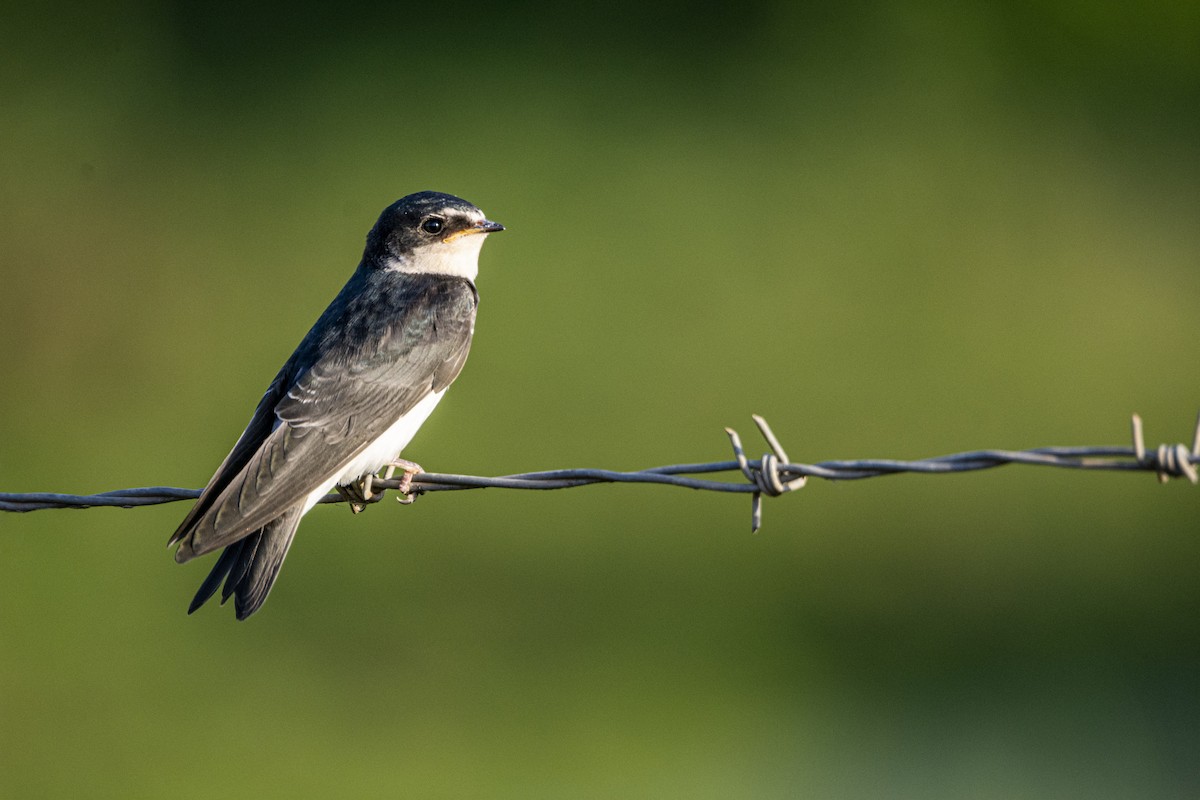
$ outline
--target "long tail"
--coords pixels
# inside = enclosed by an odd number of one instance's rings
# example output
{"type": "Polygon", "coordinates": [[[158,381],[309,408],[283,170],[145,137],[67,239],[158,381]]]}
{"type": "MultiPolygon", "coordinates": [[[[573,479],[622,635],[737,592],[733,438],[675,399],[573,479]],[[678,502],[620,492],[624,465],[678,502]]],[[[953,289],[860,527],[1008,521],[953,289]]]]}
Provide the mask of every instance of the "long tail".
{"type": "Polygon", "coordinates": [[[212,597],[224,581],[221,600],[222,605],[232,595],[234,599],[235,613],[238,620],[246,619],[263,605],[275,581],[292,542],[304,510],[303,505],[297,505],[263,527],[225,548],[189,606],[188,613],[192,613],[212,597]]]}

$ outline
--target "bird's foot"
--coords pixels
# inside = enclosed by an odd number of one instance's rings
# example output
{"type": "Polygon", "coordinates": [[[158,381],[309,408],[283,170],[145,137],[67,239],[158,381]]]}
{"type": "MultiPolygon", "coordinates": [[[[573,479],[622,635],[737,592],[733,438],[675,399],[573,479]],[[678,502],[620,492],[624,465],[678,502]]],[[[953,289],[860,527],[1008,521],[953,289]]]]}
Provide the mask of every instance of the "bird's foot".
{"type": "MultiPolygon", "coordinates": [[[[346,485],[335,485],[336,491],[349,503],[352,513],[357,514],[363,511],[367,504],[379,502],[383,497],[383,492],[374,490],[374,485],[377,475],[373,473],[368,473],[358,480],[346,485]]],[[[383,480],[391,480],[398,469],[403,471],[397,490],[401,495],[397,500],[402,504],[410,504],[416,500],[416,494],[412,493],[412,480],[415,475],[424,471],[420,464],[402,459],[397,459],[386,464],[386,471],[383,476],[383,480]]]]}
{"type": "Polygon", "coordinates": [[[362,478],[348,485],[336,485],[335,489],[349,504],[353,514],[357,514],[363,511],[367,504],[378,502],[383,498],[383,494],[374,492],[372,488],[375,476],[369,473],[362,478]]]}
{"type": "Polygon", "coordinates": [[[401,496],[397,499],[400,504],[412,504],[418,495],[412,492],[412,481],[415,475],[425,471],[420,465],[414,462],[398,458],[388,463],[384,478],[389,481],[398,469],[403,471],[397,490],[401,496]]]}

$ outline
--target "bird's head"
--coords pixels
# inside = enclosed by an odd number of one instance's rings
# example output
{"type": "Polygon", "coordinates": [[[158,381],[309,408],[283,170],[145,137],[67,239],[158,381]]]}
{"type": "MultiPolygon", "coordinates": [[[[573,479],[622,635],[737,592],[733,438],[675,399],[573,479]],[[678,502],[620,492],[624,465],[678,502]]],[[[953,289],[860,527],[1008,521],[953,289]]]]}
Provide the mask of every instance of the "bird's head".
{"type": "Polygon", "coordinates": [[[385,209],[368,235],[363,261],[368,267],[406,272],[455,275],[474,281],[478,270],[478,254],[487,234],[504,230],[504,225],[486,219],[482,211],[467,201],[449,194],[427,191],[406,196],[385,209]]]}

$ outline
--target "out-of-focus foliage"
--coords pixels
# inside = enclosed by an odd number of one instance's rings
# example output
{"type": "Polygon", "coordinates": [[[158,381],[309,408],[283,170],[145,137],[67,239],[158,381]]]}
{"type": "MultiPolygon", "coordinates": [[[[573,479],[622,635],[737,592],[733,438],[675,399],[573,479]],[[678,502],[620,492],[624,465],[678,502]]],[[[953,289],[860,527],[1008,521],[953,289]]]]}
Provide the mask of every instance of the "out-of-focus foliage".
{"type": "MultiPolygon", "coordinates": [[[[0,490],[85,492],[139,485],[201,485],[231,445],[269,379],[350,272],[377,211],[412,190],[460,193],[510,228],[483,249],[476,346],[461,380],[406,454],[433,470],[492,474],[562,466],[636,467],[727,458],[722,425],[750,434],[749,413],[766,414],[795,458],[918,457],[971,448],[1124,442],[1128,413],[1142,412],[1152,441],[1185,439],[1200,400],[1195,323],[1200,291],[1200,28],[1196,3],[846,3],[479,5],[139,3],[9,7],[0,14],[0,490]]],[[[983,474],[820,484],[767,505],[765,530],[751,538],[746,499],[643,487],[445,494],[352,517],[341,507],[311,513],[264,612],[240,625],[225,608],[182,614],[206,565],[176,566],[163,546],[185,505],[0,517],[0,797],[427,796],[464,797],[1175,797],[1195,794],[1200,636],[1200,493],[1140,476],[1006,470],[983,474]]]]}

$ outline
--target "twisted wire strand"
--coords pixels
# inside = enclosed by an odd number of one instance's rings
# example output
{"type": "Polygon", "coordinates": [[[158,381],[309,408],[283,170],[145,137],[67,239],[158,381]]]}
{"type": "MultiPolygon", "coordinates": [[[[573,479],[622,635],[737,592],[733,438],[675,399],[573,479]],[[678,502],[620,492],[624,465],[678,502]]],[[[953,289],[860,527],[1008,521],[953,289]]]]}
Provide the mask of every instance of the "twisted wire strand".
{"type": "MultiPolygon", "coordinates": [[[[762,496],[778,496],[802,488],[810,477],[834,481],[864,479],[904,473],[941,474],[986,470],[1010,464],[1088,470],[1155,472],[1162,483],[1175,476],[1200,484],[1200,414],[1197,418],[1191,449],[1182,444],[1162,445],[1152,451],[1145,447],[1141,417],[1132,415],[1132,447],[1092,446],[1045,447],[1023,450],[978,450],[916,460],[872,459],[826,461],[814,464],[792,463],[766,420],[756,414],[752,418],[771,451],[755,461],[747,458],[739,435],[732,428],[725,428],[736,458],[730,461],[670,465],[629,472],[598,469],[562,469],[492,477],[426,472],[418,473],[411,482],[410,495],[482,488],[537,490],[561,489],[603,483],[644,483],[675,486],[696,490],[752,494],[752,530],[757,531],[762,523],[762,496]],[[739,471],[745,482],[734,482],[692,476],[739,471]]],[[[198,498],[202,490],[170,487],[144,487],[81,495],[42,492],[28,493],[0,493],[0,511],[17,512],[67,508],[117,507],[128,508],[198,498]]],[[[375,490],[399,489],[400,479],[375,479],[372,485],[375,490]]],[[[339,494],[330,494],[321,503],[345,502],[339,494]]]]}

